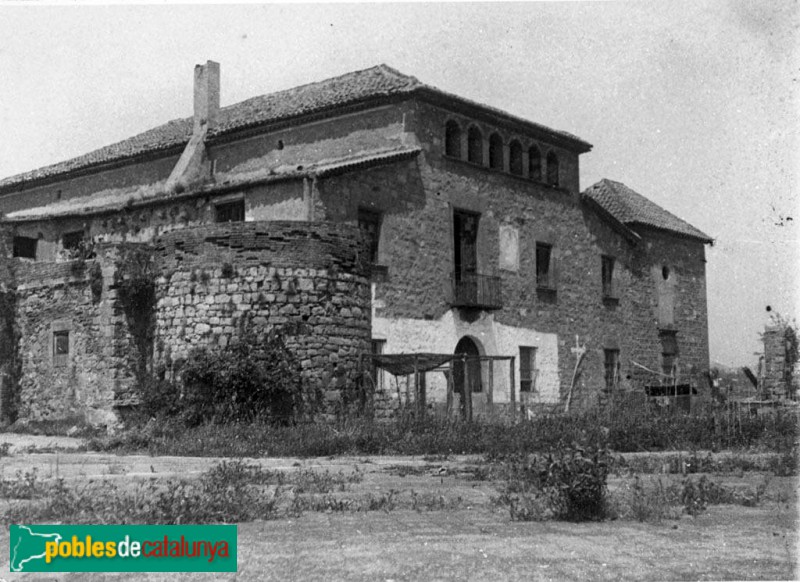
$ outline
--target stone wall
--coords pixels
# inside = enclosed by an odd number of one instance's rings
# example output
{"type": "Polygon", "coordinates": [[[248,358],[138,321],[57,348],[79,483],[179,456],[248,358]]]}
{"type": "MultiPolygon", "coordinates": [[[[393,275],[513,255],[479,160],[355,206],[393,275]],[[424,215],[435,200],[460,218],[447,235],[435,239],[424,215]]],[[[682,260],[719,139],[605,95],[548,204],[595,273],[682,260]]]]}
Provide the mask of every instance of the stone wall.
{"type": "Polygon", "coordinates": [[[101,248],[93,260],[58,263],[36,263],[15,261],[16,312],[15,317],[19,332],[19,353],[21,368],[19,417],[33,420],[81,417],[91,424],[108,426],[117,423],[112,409],[123,401],[134,383],[130,358],[131,352],[125,318],[116,306],[116,296],[112,286],[115,256],[114,248],[101,248]]]}
{"type": "Polygon", "coordinates": [[[797,384],[797,367],[796,365],[789,375],[787,367],[792,365],[789,352],[792,348],[787,336],[788,324],[781,322],[767,325],[762,335],[764,346],[764,357],[763,396],[768,399],[775,399],[780,400],[796,398],[797,384]],[[787,383],[787,376],[791,378],[787,383]]]}
{"type": "Polygon", "coordinates": [[[366,260],[364,240],[354,225],[299,222],[248,222],[210,225],[172,232],[157,239],[154,244],[161,271],[159,282],[156,318],[156,360],[172,369],[195,348],[227,344],[247,326],[255,330],[279,329],[284,332],[287,346],[298,357],[306,380],[322,389],[331,411],[342,398],[344,388],[356,386],[360,356],[370,351],[370,310],[369,264],[366,260]]]}
{"type": "Polygon", "coordinates": [[[704,388],[696,376],[708,368],[708,350],[704,245],[700,242],[652,229],[639,228],[642,240],[634,244],[581,203],[577,190],[577,158],[562,150],[565,188],[553,188],[537,182],[442,156],[440,135],[448,113],[425,111],[426,123],[418,137],[425,151],[415,160],[325,180],[320,186],[327,220],[355,222],[359,205],[383,212],[379,261],[388,267],[387,276],[375,285],[373,306],[377,337],[387,340],[387,353],[410,350],[452,352],[461,334],[477,336],[489,355],[518,355],[518,347],[505,339],[516,336],[524,345],[537,347],[544,393],[563,399],[568,391],[575,365],[575,342],[587,350],[577,377],[574,400],[577,407],[597,403],[605,388],[605,350],[619,350],[623,388],[636,388],[661,382],[663,332],[677,335],[680,379],[704,388]],[[481,317],[451,307],[453,262],[453,211],[458,209],[479,213],[478,240],[478,269],[481,274],[501,277],[503,308],[481,317]],[[536,242],[552,244],[558,279],[555,292],[542,292],[536,288],[536,242]],[[615,257],[616,299],[604,300],[601,275],[602,255],[615,257]],[[501,246],[501,232],[514,234],[515,252],[501,246]]]}

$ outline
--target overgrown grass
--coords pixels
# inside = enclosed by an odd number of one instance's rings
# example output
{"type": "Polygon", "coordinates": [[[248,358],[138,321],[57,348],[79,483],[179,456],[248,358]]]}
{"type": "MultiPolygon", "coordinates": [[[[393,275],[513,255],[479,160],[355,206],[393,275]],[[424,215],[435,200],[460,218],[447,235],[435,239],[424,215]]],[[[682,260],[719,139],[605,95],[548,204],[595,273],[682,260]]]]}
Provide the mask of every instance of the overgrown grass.
{"type": "Polygon", "coordinates": [[[221,424],[207,424],[190,428],[166,420],[127,430],[118,435],[94,437],[88,441],[88,449],[100,451],[142,452],[163,455],[258,457],[262,456],[299,457],[384,454],[421,455],[443,459],[452,454],[483,454],[499,459],[520,453],[547,452],[564,443],[603,447],[618,452],[678,450],[746,450],[773,451],[788,455],[783,463],[790,472],[796,465],[794,449],[798,434],[797,414],[780,411],[768,416],[734,416],[723,410],[708,410],[694,414],[660,414],[634,408],[630,410],[595,410],[567,415],[553,414],[514,423],[465,421],[435,416],[418,419],[410,415],[401,415],[395,420],[379,423],[361,419],[351,419],[330,423],[308,423],[291,426],[277,426],[264,422],[221,424]]]}
{"type": "Polygon", "coordinates": [[[771,472],[777,476],[792,476],[797,474],[797,446],[780,453],[771,452],[752,454],[744,454],[739,452],[715,454],[710,452],[700,453],[693,451],[688,453],[680,452],[657,455],[625,456],[619,455],[613,458],[612,469],[617,474],[632,474],[636,473],[649,474],[655,473],[668,474],[694,474],[698,473],[741,474],[754,471],[763,472],[771,472]]]}
{"type": "Polygon", "coordinates": [[[83,415],[73,415],[67,417],[54,419],[40,420],[19,420],[3,428],[5,432],[37,435],[56,436],[93,437],[102,434],[105,430],[98,427],[94,427],[87,423],[83,415]]]}
{"type": "Polygon", "coordinates": [[[256,467],[234,462],[217,465],[198,480],[149,480],[126,487],[104,480],[69,486],[62,478],[49,482],[38,481],[35,473],[23,475],[21,479],[4,481],[3,498],[16,500],[2,516],[5,523],[36,523],[55,521],[74,523],[167,524],[233,522],[273,518],[277,516],[277,504],[281,494],[280,487],[264,487],[273,477],[256,467]]]}

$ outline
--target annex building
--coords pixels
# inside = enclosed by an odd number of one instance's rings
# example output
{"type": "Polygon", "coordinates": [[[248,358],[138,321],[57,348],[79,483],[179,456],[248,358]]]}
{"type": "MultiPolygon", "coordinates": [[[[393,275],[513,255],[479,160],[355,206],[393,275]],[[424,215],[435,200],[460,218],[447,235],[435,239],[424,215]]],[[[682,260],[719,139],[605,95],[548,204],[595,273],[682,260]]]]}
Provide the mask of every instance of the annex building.
{"type": "MultiPolygon", "coordinates": [[[[323,390],[332,410],[362,377],[370,354],[465,354],[471,363],[451,374],[427,374],[424,390],[430,403],[470,394],[476,414],[496,403],[516,402],[530,409],[571,400],[573,406],[591,406],[616,390],[649,390],[657,396],[659,386],[681,387],[686,396],[701,388],[709,364],[704,249],[713,239],[621,183],[605,179],[580,192],[578,159],[593,147],[579,138],[437,89],[383,65],[220,108],[220,65],[210,62],[195,69],[194,113],[80,157],[0,180],[0,213],[5,258],[0,266],[0,361],[4,375],[0,412],[35,419],[83,413],[93,423],[113,423],[118,411],[136,403],[138,382],[158,369],[173,374],[193,347],[226,344],[246,325],[283,331],[308,380],[323,390]],[[508,357],[504,364],[484,365],[490,357],[508,357]]],[[[375,409],[387,415],[409,396],[408,380],[373,372],[375,409]]]]}

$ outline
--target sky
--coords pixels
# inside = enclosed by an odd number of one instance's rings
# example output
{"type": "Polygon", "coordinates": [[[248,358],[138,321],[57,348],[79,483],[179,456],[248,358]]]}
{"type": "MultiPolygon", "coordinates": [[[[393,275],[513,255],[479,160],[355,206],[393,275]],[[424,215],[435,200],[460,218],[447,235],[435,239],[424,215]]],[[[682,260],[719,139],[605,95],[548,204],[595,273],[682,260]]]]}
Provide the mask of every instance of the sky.
{"type": "Polygon", "coordinates": [[[800,4],[795,0],[469,3],[358,3],[203,5],[160,3],[139,6],[9,3],[0,1],[0,178],[83,154],[174,119],[191,116],[193,67],[210,59],[221,63],[222,105],[384,63],[433,86],[575,135],[595,145],[593,151],[581,157],[581,189],[605,178],[621,181],[716,239],[706,252],[711,361],[731,365],[751,365],[761,347],[758,335],[771,316],[800,317],[800,145],[798,138],[800,54],[800,4]]]}

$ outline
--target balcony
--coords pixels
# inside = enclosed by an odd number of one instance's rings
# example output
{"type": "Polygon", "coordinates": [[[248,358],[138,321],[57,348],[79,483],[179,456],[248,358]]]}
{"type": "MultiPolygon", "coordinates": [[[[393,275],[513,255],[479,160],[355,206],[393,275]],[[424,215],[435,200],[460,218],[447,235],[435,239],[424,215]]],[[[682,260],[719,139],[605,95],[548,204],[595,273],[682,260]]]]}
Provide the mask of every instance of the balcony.
{"type": "Polygon", "coordinates": [[[462,273],[453,277],[453,295],[452,306],[457,307],[475,308],[489,310],[502,308],[501,287],[501,277],[482,275],[471,273],[462,273]]]}

